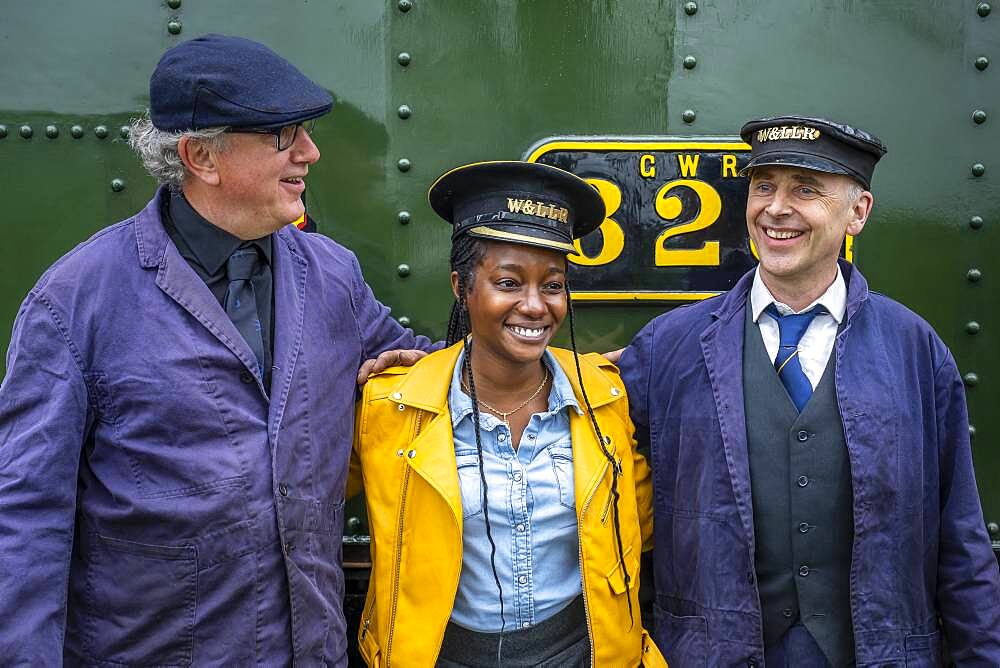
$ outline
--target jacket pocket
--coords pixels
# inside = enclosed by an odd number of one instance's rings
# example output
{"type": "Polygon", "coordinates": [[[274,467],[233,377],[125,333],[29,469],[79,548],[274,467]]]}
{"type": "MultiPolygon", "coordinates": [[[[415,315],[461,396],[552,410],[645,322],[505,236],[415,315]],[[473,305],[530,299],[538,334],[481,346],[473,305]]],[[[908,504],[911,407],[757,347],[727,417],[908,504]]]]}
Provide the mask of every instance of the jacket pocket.
{"type": "MultiPolygon", "coordinates": [[[[614,565],[610,571],[606,575],[610,588],[615,595],[620,595],[624,594],[626,590],[625,575],[620,561],[616,560],[614,565]]],[[[630,590],[635,589],[638,583],[639,562],[633,555],[633,548],[629,547],[625,551],[623,560],[628,572],[629,580],[627,587],[630,590]]]]}
{"type": "Polygon", "coordinates": [[[907,635],[904,642],[905,652],[905,667],[910,668],[936,668],[942,664],[940,631],[936,631],[929,634],[919,634],[907,635]]]}
{"type": "Polygon", "coordinates": [[[86,609],[84,651],[92,659],[129,665],[188,666],[192,661],[197,588],[197,553],[195,547],[174,547],[143,544],[105,537],[95,533],[90,535],[85,592],[86,609]]]}
{"type": "Polygon", "coordinates": [[[668,663],[683,666],[708,666],[708,646],[707,619],[702,616],[677,616],[664,609],[658,604],[654,604],[654,608],[656,631],[655,636],[657,643],[668,663]]]}
{"type": "Polygon", "coordinates": [[[456,453],[456,463],[458,471],[463,512],[463,519],[468,519],[482,513],[482,484],[479,467],[478,453],[474,450],[471,451],[461,451],[456,453]]]}

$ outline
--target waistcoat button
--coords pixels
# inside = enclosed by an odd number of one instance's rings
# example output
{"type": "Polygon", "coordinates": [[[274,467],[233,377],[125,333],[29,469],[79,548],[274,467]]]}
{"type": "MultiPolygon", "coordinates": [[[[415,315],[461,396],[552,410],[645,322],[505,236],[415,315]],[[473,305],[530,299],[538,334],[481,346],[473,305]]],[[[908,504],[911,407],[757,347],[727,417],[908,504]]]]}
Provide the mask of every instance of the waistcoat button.
{"type": "Polygon", "coordinates": [[[809,480],[808,477],[804,476],[799,476],[797,479],[797,483],[799,487],[805,487],[809,484],[809,480]]]}
{"type": "Polygon", "coordinates": [[[797,432],[797,440],[800,442],[806,442],[809,438],[809,434],[806,430],[801,430],[797,432]]]}
{"type": "Polygon", "coordinates": [[[798,574],[803,577],[805,577],[809,575],[810,571],[809,567],[805,565],[803,565],[799,567],[798,574]]]}
{"type": "Polygon", "coordinates": [[[782,610],[781,614],[786,618],[791,618],[793,615],[793,610],[788,608],[782,610]]]}
{"type": "Polygon", "coordinates": [[[803,534],[807,533],[810,529],[810,525],[805,522],[803,522],[798,525],[798,531],[803,534]]]}

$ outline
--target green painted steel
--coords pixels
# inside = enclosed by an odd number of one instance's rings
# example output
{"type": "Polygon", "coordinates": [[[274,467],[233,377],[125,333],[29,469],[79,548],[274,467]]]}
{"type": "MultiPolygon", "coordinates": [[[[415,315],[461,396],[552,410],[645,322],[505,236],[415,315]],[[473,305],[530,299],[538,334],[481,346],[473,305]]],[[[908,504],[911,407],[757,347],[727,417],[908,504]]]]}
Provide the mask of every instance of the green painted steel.
{"type": "MultiPolygon", "coordinates": [[[[982,13],[976,0],[859,2],[840,0],[703,0],[687,3],[658,0],[570,0],[469,2],[454,0],[329,1],[193,0],[70,3],[43,0],[6,4],[0,25],[0,125],[3,242],[0,246],[0,343],[4,346],[20,300],[48,264],[93,232],[140,209],[154,189],[118,132],[147,103],[147,77],[162,51],[179,40],[216,30],[265,41],[338,96],[338,107],[318,125],[316,138],[324,157],[310,172],[307,203],[321,230],[355,250],[376,293],[418,330],[440,338],[450,302],[446,266],[449,230],[426,205],[425,188],[445,169],[474,160],[522,158],[540,139],[570,135],[685,137],[731,137],[749,117],[780,113],[821,115],[849,121],[877,133],[891,149],[874,176],[875,210],[854,251],[873,288],[900,300],[930,321],[955,353],[960,369],[979,380],[968,388],[977,468],[987,520],[1000,524],[1000,323],[995,292],[1000,239],[1000,11],[982,13]],[[57,126],[58,137],[45,136],[48,125],[57,126]],[[33,129],[30,140],[20,135],[22,125],[33,129]]],[[[581,348],[602,350],[623,345],[642,324],[669,305],[585,305],[578,305],[581,348]]]]}

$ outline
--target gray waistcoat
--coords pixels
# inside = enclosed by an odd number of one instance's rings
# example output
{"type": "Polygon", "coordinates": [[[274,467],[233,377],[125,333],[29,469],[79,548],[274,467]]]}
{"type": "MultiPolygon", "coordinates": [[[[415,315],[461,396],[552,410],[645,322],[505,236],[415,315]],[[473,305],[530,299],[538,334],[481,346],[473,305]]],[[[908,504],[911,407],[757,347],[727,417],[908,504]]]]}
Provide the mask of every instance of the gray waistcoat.
{"type": "Polygon", "coordinates": [[[835,354],[831,356],[820,382],[801,414],[797,412],[769,358],[757,325],[752,320],[748,303],[744,342],[743,382],[756,546],[756,570],[762,609],[765,646],[774,644],[797,619],[801,619],[833,666],[850,665],[855,656],[850,610],[850,574],[853,533],[851,477],[847,449],[835,391],[835,354]]]}

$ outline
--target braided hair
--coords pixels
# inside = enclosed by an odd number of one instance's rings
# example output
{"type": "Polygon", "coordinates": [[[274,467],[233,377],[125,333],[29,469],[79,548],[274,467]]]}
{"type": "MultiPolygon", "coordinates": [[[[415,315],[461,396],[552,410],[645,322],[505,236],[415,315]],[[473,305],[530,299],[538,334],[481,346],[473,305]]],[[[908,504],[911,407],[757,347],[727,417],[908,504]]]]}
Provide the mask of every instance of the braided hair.
{"type": "MultiPolygon", "coordinates": [[[[493,537],[489,518],[488,491],[483,460],[483,452],[480,430],[480,412],[473,371],[471,353],[473,341],[467,337],[472,332],[466,296],[471,290],[477,268],[486,254],[486,245],[482,240],[466,235],[461,235],[453,240],[450,258],[451,270],[457,274],[457,297],[451,308],[446,339],[448,347],[466,338],[466,349],[463,361],[463,373],[468,380],[468,387],[472,405],[486,534],[490,547],[491,566],[500,601],[501,628],[497,656],[499,666],[505,622],[502,584],[496,566],[496,545],[493,537]]],[[[565,288],[570,327],[570,337],[577,377],[590,421],[603,454],[611,465],[612,479],[613,523],[620,566],[624,577],[631,629],[634,622],[632,601],[628,594],[631,578],[625,563],[620,524],[618,479],[622,474],[622,467],[607,448],[611,440],[605,440],[599,426],[584,385],[576,343],[574,319],[570,288],[567,280],[565,288]]]]}

